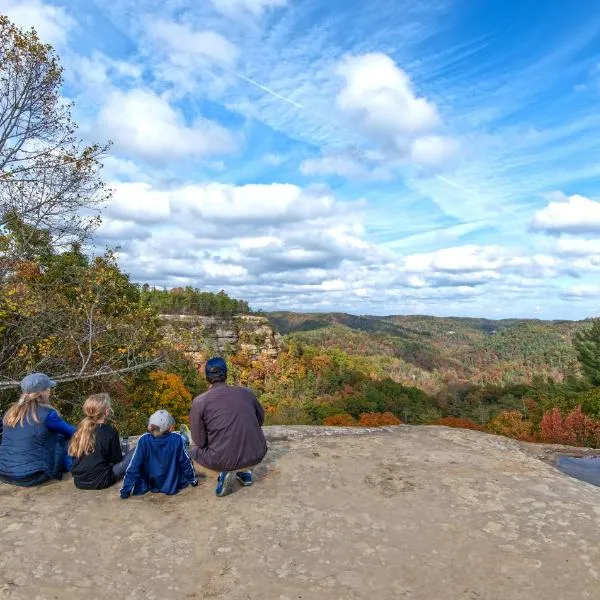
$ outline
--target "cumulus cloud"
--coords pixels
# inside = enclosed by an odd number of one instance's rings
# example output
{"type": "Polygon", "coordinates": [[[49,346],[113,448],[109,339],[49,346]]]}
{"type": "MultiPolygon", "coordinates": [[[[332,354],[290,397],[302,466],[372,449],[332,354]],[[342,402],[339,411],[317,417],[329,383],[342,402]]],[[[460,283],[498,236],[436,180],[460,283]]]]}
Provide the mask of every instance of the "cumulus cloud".
{"type": "Polygon", "coordinates": [[[562,288],[551,283],[561,278],[579,277],[578,286],[588,285],[581,274],[596,268],[589,256],[567,256],[539,253],[512,247],[470,244],[421,253],[399,254],[369,240],[363,203],[340,202],[329,189],[304,189],[291,184],[235,185],[212,182],[160,188],[145,182],[114,183],[115,195],[106,212],[106,220],[98,234],[103,243],[121,246],[121,264],[137,280],[160,286],[194,285],[206,288],[225,288],[233,294],[247,298],[256,306],[271,308],[363,310],[366,302],[370,310],[388,312],[413,306],[455,303],[481,307],[476,302],[489,302],[491,307],[520,298],[533,298],[541,292],[558,297],[562,288]]]}
{"type": "Polygon", "coordinates": [[[218,11],[226,15],[250,14],[256,17],[262,15],[265,10],[283,7],[287,4],[287,0],[213,0],[213,4],[218,11]]]}
{"type": "Polygon", "coordinates": [[[185,120],[182,114],[173,107],[164,96],[160,96],[151,90],[138,88],[127,91],[115,90],[109,93],[98,115],[97,121],[99,130],[114,142],[116,149],[127,154],[155,163],[165,163],[182,158],[189,158],[231,152],[235,146],[234,139],[228,131],[216,123],[209,120],[200,118],[189,124],[185,120]]]}
{"type": "Polygon", "coordinates": [[[428,135],[417,138],[412,142],[410,150],[410,159],[415,163],[424,166],[435,166],[449,162],[452,159],[458,154],[459,146],[458,142],[450,137],[435,135],[428,135]]]}
{"type": "Polygon", "coordinates": [[[435,104],[426,98],[418,96],[408,75],[387,55],[380,53],[371,53],[357,56],[347,56],[338,66],[337,71],[345,81],[345,85],[336,98],[338,108],[347,121],[389,152],[422,166],[436,166],[446,162],[456,154],[458,147],[457,142],[448,137],[432,134],[443,122],[435,104]]]}
{"type": "Polygon", "coordinates": [[[360,56],[347,56],[338,67],[338,73],[344,77],[346,85],[337,97],[337,104],[342,111],[356,120],[367,133],[384,140],[395,139],[396,144],[402,144],[405,136],[429,131],[441,123],[441,119],[435,105],[426,99],[417,97],[414,92],[411,81],[407,74],[395,64],[389,56],[377,52],[360,56]]]}
{"type": "Polygon", "coordinates": [[[0,0],[0,13],[8,16],[17,26],[27,29],[34,27],[43,43],[49,43],[55,46],[61,46],[66,43],[69,33],[76,27],[76,22],[63,8],[49,4],[44,3],[40,0],[0,0]]]}
{"type": "Polygon", "coordinates": [[[572,195],[564,201],[551,201],[546,207],[535,214],[530,224],[531,230],[555,234],[569,233],[573,234],[600,233],[600,203],[580,195],[572,195]]]}
{"type": "Polygon", "coordinates": [[[360,208],[360,204],[347,204],[342,206],[327,189],[303,189],[291,184],[251,184],[240,186],[212,182],[205,184],[192,184],[171,189],[156,189],[144,182],[113,183],[114,195],[107,209],[109,216],[124,219],[132,219],[147,223],[163,223],[168,220],[193,228],[201,229],[210,236],[213,230],[220,231],[219,237],[227,237],[232,233],[228,226],[252,227],[256,228],[281,227],[287,224],[317,221],[323,223],[329,219],[339,219],[351,210],[360,208]]]}
{"type": "Polygon", "coordinates": [[[570,256],[591,256],[595,255],[600,256],[600,239],[590,239],[560,238],[557,242],[557,252],[559,255],[570,256]]]}

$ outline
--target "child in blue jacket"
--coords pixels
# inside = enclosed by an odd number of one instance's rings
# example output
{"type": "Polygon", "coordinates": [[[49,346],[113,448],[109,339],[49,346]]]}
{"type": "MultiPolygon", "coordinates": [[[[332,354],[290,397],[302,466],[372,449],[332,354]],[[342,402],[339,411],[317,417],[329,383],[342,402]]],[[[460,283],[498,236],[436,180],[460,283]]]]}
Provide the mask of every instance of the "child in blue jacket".
{"type": "Polygon", "coordinates": [[[198,482],[191,460],[187,452],[185,438],[178,433],[174,433],[175,420],[166,410],[159,410],[149,418],[148,432],[141,436],[139,440],[131,462],[126,471],[120,493],[121,499],[126,499],[131,495],[142,495],[148,492],[158,492],[172,495],[189,485],[196,486],[198,482]]]}

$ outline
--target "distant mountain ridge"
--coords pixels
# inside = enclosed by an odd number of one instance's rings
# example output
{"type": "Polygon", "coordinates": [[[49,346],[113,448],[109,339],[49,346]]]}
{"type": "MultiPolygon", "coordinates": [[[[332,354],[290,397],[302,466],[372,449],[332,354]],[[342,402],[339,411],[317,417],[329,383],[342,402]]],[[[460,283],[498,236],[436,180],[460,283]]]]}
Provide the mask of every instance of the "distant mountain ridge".
{"type": "Polygon", "coordinates": [[[547,321],[531,319],[506,319],[498,320],[478,318],[438,317],[419,315],[360,316],[343,313],[314,313],[272,312],[265,315],[278,332],[286,336],[288,340],[326,348],[337,348],[354,355],[395,357],[411,367],[411,380],[426,382],[430,389],[432,373],[438,385],[465,382],[484,384],[505,384],[509,382],[530,382],[534,376],[550,376],[559,381],[579,370],[571,338],[588,321],[547,321]]]}

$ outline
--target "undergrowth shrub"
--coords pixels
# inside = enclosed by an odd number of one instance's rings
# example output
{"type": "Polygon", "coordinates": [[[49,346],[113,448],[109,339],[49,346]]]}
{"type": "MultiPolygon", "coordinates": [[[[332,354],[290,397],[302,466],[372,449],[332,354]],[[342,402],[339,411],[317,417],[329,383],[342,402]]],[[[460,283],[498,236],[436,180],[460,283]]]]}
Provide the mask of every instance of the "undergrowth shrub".
{"type": "Polygon", "coordinates": [[[323,420],[323,425],[328,426],[351,427],[359,426],[357,422],[350,414],[345,413],[343,414],[339,414],[327,417],[323,420]]]}
{"type": "Polygon", "coordinates": [[[386,412],[382,413],[362,413],[359,418],[358,425],[360,427],[377,427],[398,425],[402,424],[402,421],[390,412],[386,412]]]}

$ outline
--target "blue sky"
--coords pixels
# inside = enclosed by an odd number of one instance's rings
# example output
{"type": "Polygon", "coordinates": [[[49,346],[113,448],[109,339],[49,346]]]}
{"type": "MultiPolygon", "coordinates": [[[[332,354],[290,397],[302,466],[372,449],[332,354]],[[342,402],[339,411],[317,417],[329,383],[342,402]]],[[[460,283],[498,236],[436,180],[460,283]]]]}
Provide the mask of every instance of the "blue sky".
{"type": "Polygon", "coordinates": [[[113,146],[105,161],[104,177],[115,191],[97,235],[96,246],[120,246],[120,263],[137,280],[160,286],[194,285],[206,289],[224,289],[257,308],[385,314],[414,313],[500,317],[583,318],[600,314],[600,13],[593,0],[522,2],[507,0],[392,0],[380,2],[291,0],[143,0],[86,1],[0,0],[0,9],[21,26],[35,26],[43,39],[55,45],[65,66],[64,98],[75,102],[74,114],[86,141],[112,140],[113,146]]]}

